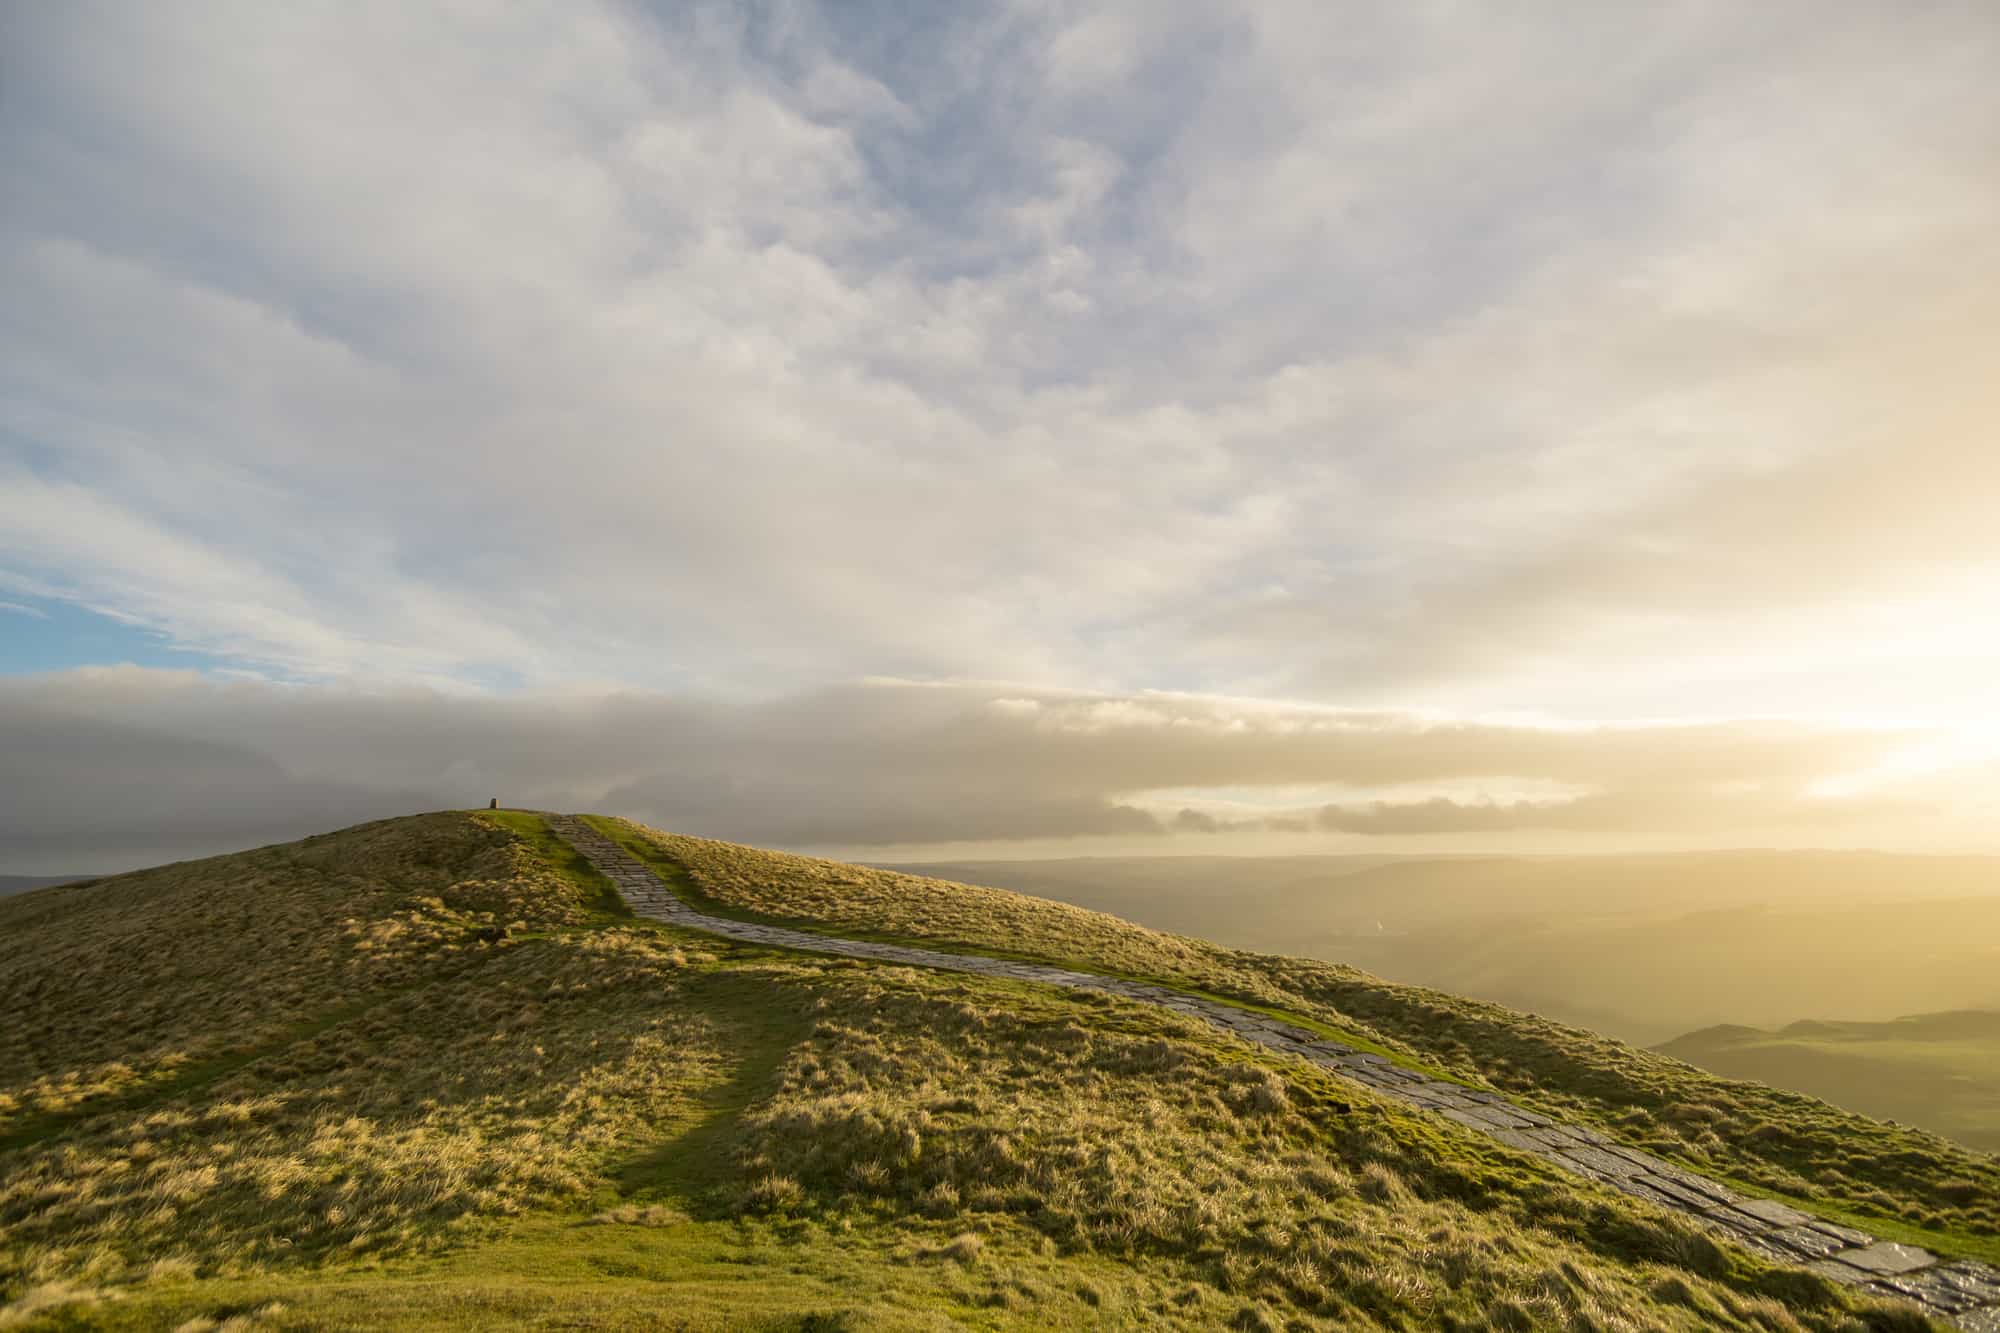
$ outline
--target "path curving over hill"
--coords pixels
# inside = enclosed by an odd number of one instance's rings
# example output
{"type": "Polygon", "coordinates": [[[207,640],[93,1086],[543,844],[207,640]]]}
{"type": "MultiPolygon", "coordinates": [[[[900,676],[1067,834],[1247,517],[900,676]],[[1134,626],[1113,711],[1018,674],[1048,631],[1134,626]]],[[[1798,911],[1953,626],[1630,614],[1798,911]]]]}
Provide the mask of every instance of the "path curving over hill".
{"type": "Polygon", "coordinates": [[[1780,1263],[1804,1267],[1834,1281],[1915,1302],[1928,1313],[1976,1333],[2000,1333],[2000,1269],[1975,1261],[1941,1262],[1927,1250],[1885,1241],[1859,1230],[1824,1222],[1780,1203],[1752,1198],[1648,1154],[1618,1145],[1596,1130],[1557,1123],[1498,1095],[1434,1079],[1253,1011],[1159,986],[1053,966],[839,937],[712,916],[690,907],[656,873],[575,815],[549,815],[547,824],[613,883],[637,914],[671,924],[751,943],[1098,991],[1169,1008],[1281,1053],[1310,1062],[1404,1104],[1437,1114],[1519,1150],[1691,1218],[1720,1236],[1780,1263]]]}

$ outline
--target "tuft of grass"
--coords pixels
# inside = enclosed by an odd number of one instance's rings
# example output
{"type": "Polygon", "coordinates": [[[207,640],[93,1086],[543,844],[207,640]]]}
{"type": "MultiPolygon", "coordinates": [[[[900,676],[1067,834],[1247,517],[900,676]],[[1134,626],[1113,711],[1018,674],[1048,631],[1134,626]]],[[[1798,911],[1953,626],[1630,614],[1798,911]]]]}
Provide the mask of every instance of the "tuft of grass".
{"type": "Polygon", "coordinates": [[[0,1305],[0,1329],[23,1327],[31,1323],[49,1321],[59,1315],[74,1317],[83,1309],[94,1308],[107,1299],[107,1293],[98,1290],[61,1281],[52,1281],[29,1286],[13,1299],[0,1305]]]}
{"type": "Polygon", "coordinates": [[[985,1241],[975,1232],[962,1232],[940,1245],[922,1247],[917,1252],[918,1257],[924,1259],[946,1259],[969,1267],[977,1261],[984,1248],[985,1241]]]}
{"type": "Polygon", "coordinates": [[[653,1227],[663,1227],[681,1224],[690,1220],[686,1214],[676,1209],[660,1204],[645,1205],[624,1204],[598,1212],[588,1220],[593,1224],[653,1227]]]}

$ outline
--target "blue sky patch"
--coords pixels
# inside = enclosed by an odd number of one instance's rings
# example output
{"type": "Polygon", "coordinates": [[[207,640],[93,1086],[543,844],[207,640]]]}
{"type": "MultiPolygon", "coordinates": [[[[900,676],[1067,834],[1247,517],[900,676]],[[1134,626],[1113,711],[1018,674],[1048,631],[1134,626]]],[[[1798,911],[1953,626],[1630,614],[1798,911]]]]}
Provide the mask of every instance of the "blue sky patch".
{"type": "Polygon", "coordinates": [[[0,596],[0,674],[29,674],[89,665],[133,664],[150,667],[209,670],[226,665],[223,658],[174,646],[161,632],[60,601],[7,593],[0,596]]]}

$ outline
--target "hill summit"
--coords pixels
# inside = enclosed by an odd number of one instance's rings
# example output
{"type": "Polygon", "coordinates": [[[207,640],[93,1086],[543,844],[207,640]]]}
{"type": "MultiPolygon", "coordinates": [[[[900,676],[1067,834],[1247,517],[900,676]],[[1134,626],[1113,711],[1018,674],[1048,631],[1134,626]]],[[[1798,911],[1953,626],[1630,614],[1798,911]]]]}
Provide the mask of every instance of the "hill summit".
{"type": "Polygon", "coordinates": [[[0,900],[0,1232],[0,1323],[146,1328],[472,1326],[928,1328],[950,1326],[1916,1328],[1940,1313],[1977,1328],[1999,1294],[2000,1167],[1986,1155],[1545,1021],[1321,962],[1234,951],[1032,897],[663,833],[621,820],[485,811],[422,816],[0,900]],[[1783,1223],[1740,1234],[1675,1202],[1614,1187],[1639,1160],[1783,1223]],[[1566,1170],[1495,1117],[1572,1130],[1627,1169],[1566,1170]],[[1858,1277],[1822,1255],[1923,1255],[1858,1277]]]}

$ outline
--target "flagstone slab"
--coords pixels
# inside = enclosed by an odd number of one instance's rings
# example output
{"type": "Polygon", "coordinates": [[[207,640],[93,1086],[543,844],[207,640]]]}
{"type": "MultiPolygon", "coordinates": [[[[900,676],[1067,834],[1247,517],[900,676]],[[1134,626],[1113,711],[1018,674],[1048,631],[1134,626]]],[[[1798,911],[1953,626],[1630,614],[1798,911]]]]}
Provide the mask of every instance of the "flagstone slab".
{"type": "MultiPolygon", "coordinates": [[[[1678,1209],[1685,1211],[1704,1211],[1718,1202],[1701,1191],[1689,1187],[1673,1177],[1649,1172],[1631,1179],[1667,1196],[1678,1209]]],[[[1826,1244],[1828,1253],[1840,1247],[1840,1243],[1825,1237],[1818,1238],[1826,1244]]]]}
{"type": "Polygon", "coordinates": [[[1981,1303],[2000,1304],[2000,1269],[1981,1262],[1961,1260],[1942,1266],[1936,1271],[1939,1278],[1971,1294],[1981,1303]]]}
{"type": "Polygon", "coordinates": [[[1764,1199],[1747,1198],[1733,1205],[1739,1210],[1778,1226],[1793,1226],[1807,1224],[1811,1219],[1806,1213],[1778,1202],[1764,1199]]]}
{"type": "Polygon", "coordinates": [[[1612,1177],[1624,1177],[1642,1174],[1642,1169],[1622,1156],[1598,1147],[1586,1145],[1560,1150],[1556,1159],[1565,1163],[1577,1163],[1588,1168],[1591,1172],[1612,1177]]]}
{"type": "Polygon", "coordinates": [[[1766,1234],[1765,1239],[1802,1259],[1816,1259],[1827,1258],[1848,1247],[1843,1242],[1824,1235],[1811,1228],[1802,1226],[1785,1228],[1766,1234]]]}
{"type": "Polygon", "coordinates": [[[1819,1260],[1805,1265],[1808,1270],[1837,1283],[1853,1286],[1858,1286],[1869,1280],[1869,1276],[1858,1269],[1829,1260],[1819,1260]]]}
{"type": "MultiPolygon", "coordinates": [[[[1817,1219],[1809,1219],[1805,1225],[1816,1231],[1843,1242],[1849,1247],[1864,1246],[1873,1242],[1874,1237],[1866,1232],[1817,1219]]],[[[1996,1293],[1996,1299],[2000,1299],[2000,1293],[1996,1293]]]]}
{"type": "Polygon", "coordinates": [[[1833,1261],[1858,1269],[1870,1275],[1893,1276],[1907,1273],[1934,1265],[1938,1262],[1936,1256],[1923,1249],[1892,1242],[1879,1241],[1863,1249],[1843,1251],[1833,1256],[1833,1261]]]}

